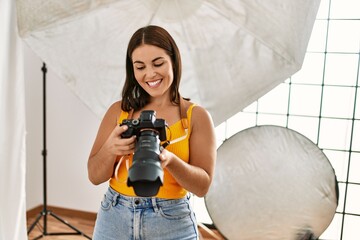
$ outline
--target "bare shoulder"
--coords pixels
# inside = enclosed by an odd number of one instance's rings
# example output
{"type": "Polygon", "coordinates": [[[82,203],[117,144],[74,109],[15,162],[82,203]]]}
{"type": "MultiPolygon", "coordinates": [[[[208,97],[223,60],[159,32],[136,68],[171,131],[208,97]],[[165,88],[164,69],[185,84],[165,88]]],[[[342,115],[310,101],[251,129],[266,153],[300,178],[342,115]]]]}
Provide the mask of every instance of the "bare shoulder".
{"type": "Polygon", "coordinates": [[[193,108],[192,113],[192,124],[193,126],[197,125],[201,125],[205,124],[205,126],[212,125],[213,127],[213,123],[212,118],[209,112],[203,107],[199,105],[195,105],[193,108]]]}
{"type": "Polygon", "coordinates": [[[110,106],[108,110],[109,111],[113,112],[117,112],[121,111],[121,101],[116,101],[118,102],[115,102],[111,105],[110,106]]]}
{"type": "Polygon", "coordinates": [[[184,104],[186,111],[193,105],[194,105],[193,112],[194,115],[194,112],[199,112],[199,114],[206,114],[207,112],[207,110],[201,106],[188,100],[186,100],[185,99],[184,104]]]}
{"type": "Polygon", "coordinates": [[[121,101],[116,101],[118,102],[115,102],[111,105],[110,106],[107,111],[104,117],[104,119],[113,120],[115,120],[116,121],[120,115],[121,111],[121,101]]]}
{"type": "MultiPolygon", "coordinates": [[[[191,125],[191,142],[192,146],[197,146],[191,149],[197,149],[197,153],[192,152],[192,156],[199,156],[196,154],[204,154],[204,155],[209,154],[215,149],[216,143],[216,137],[214,124],[212,118],[210,114],[204,107],[197,105],[193,107],[190,127],[191,125]],[[199,147],[203,149],[203,151],[198,151],[199,147]],[[206,154],[204,151],[208,151],[206,154]]],[[[209,156],[204,158],[208,159],[209,156]]],[[[194,164],[194,160],[193,161],[194,164]]]]}

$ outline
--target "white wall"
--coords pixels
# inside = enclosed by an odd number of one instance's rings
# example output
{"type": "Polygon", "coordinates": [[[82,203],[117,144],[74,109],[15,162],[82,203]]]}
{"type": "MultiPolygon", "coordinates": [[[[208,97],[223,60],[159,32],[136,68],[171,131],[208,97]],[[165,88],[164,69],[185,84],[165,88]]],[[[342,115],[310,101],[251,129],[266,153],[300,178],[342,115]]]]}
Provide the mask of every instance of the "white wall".
{"type": "MultiPolygon", "coordinates": [[[[100,118],[96,116],[77,98],[65,84],[52,70],[48,65],[47,80],[47,200],[48,205],[93,212],[97,212],[100,201],[108,185],[107,183],[97,186],[92,185],[87,178],[87,159],[100,123],[100,118]]],[[[26,178],[27,210],[31,209],[43,203],[43,158],[41,153],[43,148],[42,77],[42,60],[37,57],[29,47],[25,46],[24,51],[25,78],[26,90],[26,113],[27,135],[27,174],[26,178]]]]}

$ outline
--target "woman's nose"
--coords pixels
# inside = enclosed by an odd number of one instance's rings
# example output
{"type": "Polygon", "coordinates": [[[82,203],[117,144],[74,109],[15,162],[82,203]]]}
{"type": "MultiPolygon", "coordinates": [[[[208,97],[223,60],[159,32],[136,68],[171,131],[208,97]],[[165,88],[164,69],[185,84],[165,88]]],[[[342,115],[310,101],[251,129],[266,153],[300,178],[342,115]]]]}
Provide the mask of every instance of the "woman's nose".
{"type": "Polygon", "coordinates": [[[150,78],[154,77],[156,74],[155,69],[152,67],[148,67],[147,69],[146,76],[150,78]]]}

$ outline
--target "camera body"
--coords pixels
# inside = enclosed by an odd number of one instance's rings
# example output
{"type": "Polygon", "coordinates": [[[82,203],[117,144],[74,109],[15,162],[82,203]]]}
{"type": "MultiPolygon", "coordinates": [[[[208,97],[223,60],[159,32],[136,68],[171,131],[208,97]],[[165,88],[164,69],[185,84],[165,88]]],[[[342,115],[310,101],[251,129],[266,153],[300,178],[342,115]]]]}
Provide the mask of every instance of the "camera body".
{"type": "Polygon", "coordinates": [[[129,138],[135,134],[138,138],[140,135],[142,130],[151,129],[158,132],[159,136],[159,139],[162,141],[166,140],[166,127],[167,125],[164,119],[156,119],[156,112],[151,110],[146,110],[141,112],[139,119],[124,119],[120,125],[120,126],[127,125],[128,127],[127,131],[121,134],[122,139],[123,138],[129,138]]]}
{"type": "Polygon", "coordinates": [[[137,196],[146,197],[154,196],[158,193],[159,189],[163,184],[163,175],[164,175],[159,156],[161,152],[161,146],[160,141],[163,141],[167,139],[166,134],[166,129],[167,125],[164,119],[156,119],[156,111],[147,110],[141,112],[139,119],[127,119],[123,120],[120,126],[127,125],[128,127],[127,131],[121,134],[121,138],[129,138],[134,135],[136,135],[137,139],[134,152],[133,161],[128,173],[127,186],[132,186],[137,196]]]}

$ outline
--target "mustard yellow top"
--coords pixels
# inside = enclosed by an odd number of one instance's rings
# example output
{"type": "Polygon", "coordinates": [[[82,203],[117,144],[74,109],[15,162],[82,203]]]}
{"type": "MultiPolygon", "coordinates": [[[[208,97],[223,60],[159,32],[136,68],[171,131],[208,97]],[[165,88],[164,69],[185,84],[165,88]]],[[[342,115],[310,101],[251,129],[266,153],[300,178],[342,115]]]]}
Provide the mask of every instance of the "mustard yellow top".
{"type": "MultiPolygon", "coordinates": [[[[183,126],[182,121],[180,120],[172,125],[167,129],[167,137],[170,142],[174,140],[174,143],[170,143],[166,148],[167,150],[172,152],[185,162],[189,163],[189,140],[191,133],[191,120],[192,110],[195,105],[194,104],[189,107],[187,111],[188,129],[185,130],[183,126]]],[[[115,190],[120,193],[124,195],[131,196],[136,196],[136,195],[132,187],[127,187],[128,170],[132,163],[133,155],[123,158],[118,168],[115,168],[115,172],[110,180],[110,186],[115,190]]],[[[155,197],[161,198],[172,199],[176,199],[184,197],[187,193],[187,191],[179,185],[170,173],[164,168],[164,173],[163,186],[161,186],[158,193],[155,197]]],[[[120,115],[119,122],[120,123],[125,119],[127,119],[129,113],[122,111],[120,115]]]]}

